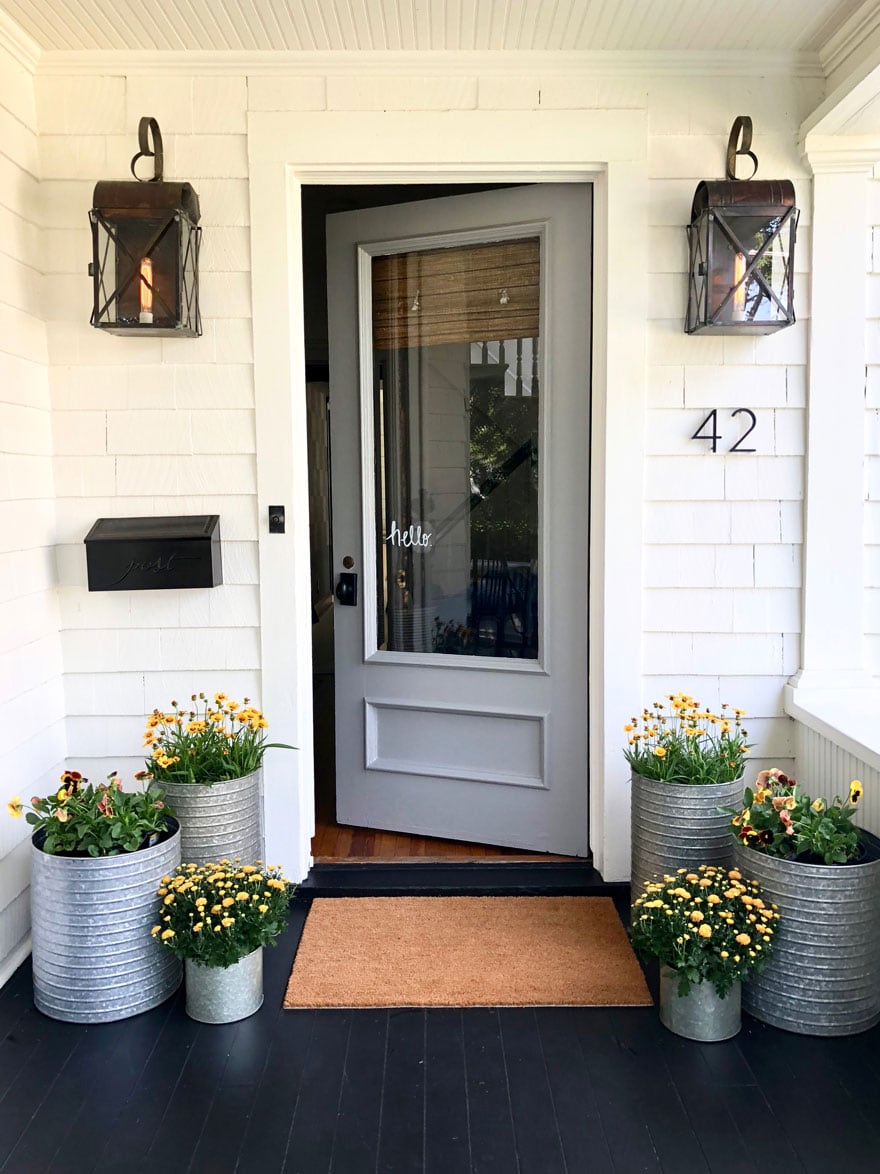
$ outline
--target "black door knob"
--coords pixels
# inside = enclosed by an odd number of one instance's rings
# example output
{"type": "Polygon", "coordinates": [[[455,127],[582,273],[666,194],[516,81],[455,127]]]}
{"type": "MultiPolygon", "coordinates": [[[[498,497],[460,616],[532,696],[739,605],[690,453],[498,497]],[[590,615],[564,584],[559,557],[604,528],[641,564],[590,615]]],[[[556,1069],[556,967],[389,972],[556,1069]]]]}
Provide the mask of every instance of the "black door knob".
{"type": "Polygon", "coordinates": [[[352,572],[344,572],[339,574],[335,590],[336,597],[340,604],[348,606],[357,606],[357,574],[352,572]]]}

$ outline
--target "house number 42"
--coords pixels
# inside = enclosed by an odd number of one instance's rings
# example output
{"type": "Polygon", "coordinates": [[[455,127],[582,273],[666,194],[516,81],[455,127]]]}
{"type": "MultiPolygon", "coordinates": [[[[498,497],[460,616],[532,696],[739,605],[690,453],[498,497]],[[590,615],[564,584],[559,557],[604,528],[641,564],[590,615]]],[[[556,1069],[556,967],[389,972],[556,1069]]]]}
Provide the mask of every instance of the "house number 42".
{"type": "MultiPolygon", "coordinates": [[[[718,443],[722,438],[718,426],[718,409],[713,409],[705,418],[690,439],[711,441],[711,449],[713,453],[718,453],[718,443]]],[[[750,408],[738,408],[730,412],[731,418],[744,414],[750,422],[745,430],[727,451],[733,453],[754,453],[756,449],[747,447],[743,447],[743,443],[755,428],[757,422],[755,414],[750,408]]]]}

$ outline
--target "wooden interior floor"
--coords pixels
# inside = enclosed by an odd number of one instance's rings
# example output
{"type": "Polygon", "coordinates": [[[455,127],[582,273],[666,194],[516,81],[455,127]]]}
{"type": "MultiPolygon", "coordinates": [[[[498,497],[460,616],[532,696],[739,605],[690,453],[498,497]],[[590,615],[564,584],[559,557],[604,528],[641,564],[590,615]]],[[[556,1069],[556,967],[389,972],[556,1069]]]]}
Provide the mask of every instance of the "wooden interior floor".
{"type": "Polygon", "coordinates": [[[487,861],[499,862],[550,861],[562,861],[576,858],[540,853],[526,853],[522,850],[377,830],[344,826],[337,823],[331,812],[323,811],[316,817],[316,833],[312,840],[312,855],[316,863],[361,863],[373,861],[416,862],[435,862],[449,860],[474,862],[487,861]]]}

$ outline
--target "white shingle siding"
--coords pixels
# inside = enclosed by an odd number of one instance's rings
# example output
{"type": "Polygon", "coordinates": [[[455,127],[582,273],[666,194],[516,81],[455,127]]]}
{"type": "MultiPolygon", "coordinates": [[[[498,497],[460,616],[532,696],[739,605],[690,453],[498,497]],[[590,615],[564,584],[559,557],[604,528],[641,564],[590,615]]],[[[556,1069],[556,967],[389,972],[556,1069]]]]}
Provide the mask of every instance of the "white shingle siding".
{"type": "MultiPolygon", "coordinates": [[[[54,555],[55,523],[51,422],[46,335],[41,306],[42,285],[39,222],[39,175],[33,79],[0,47],[0,701],[4,715],[4,737],[0,752],[0,777],[4,782],[3,804],[15,792],[25,799],[51,786],[65,758],[64,702],[54,555]]],[[[4,960],[17,957],[28,932],[29,825],[9,819],[4,812],[0,818],[0,982],[5,978],[4,960]]]]}

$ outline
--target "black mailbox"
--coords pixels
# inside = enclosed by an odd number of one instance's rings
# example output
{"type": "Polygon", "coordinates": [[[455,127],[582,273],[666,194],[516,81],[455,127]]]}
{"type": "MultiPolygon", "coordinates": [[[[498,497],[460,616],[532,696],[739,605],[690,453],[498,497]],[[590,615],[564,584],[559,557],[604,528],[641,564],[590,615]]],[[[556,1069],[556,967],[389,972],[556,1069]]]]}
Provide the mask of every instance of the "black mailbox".
{"type": "Polygon", "coordinates": [[[200,588],[222,584],[219,514],[190,516],[133,518],[103,518],[97,520],[85,538],[89,591],[200,588]]]}

